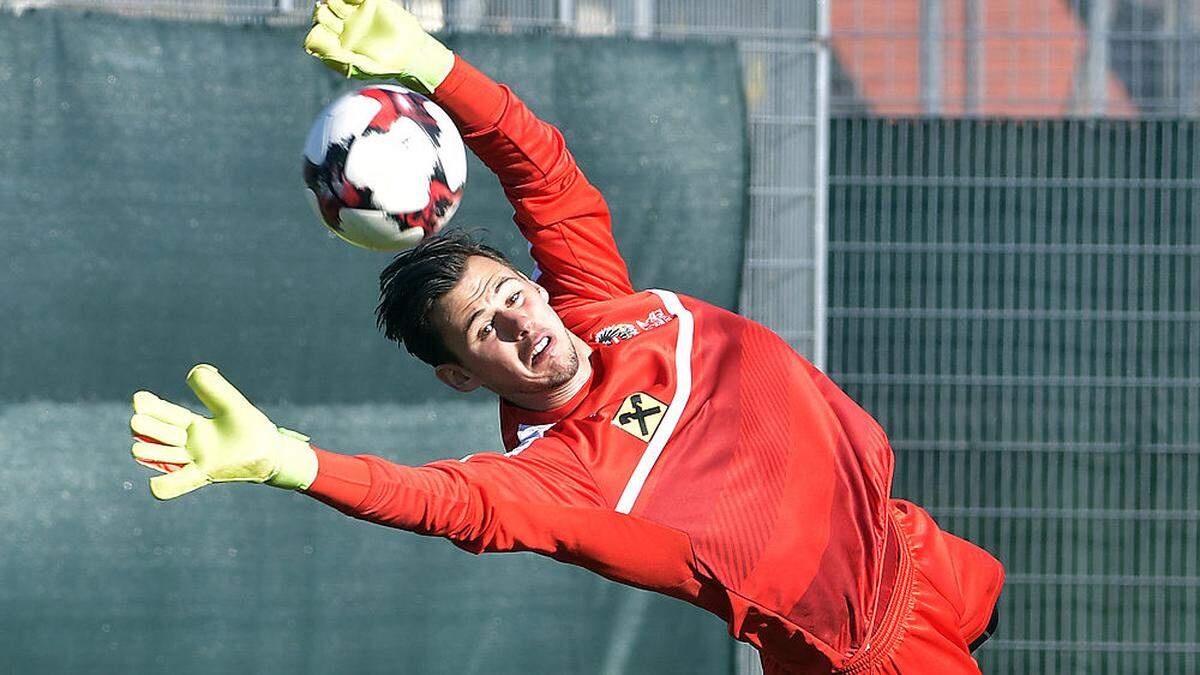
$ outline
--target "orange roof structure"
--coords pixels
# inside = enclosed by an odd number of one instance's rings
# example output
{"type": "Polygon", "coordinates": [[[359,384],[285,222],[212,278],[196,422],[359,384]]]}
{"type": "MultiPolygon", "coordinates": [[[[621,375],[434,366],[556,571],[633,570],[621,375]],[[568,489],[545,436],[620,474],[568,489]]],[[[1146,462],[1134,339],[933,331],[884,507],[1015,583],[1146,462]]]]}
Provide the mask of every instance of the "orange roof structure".
{"type": "MultiPolygon", "coordinates": [[[[940,114],[1037,117],[1085,114],[1089,112],[1084,76],[1087,47],[1086,27],[1064,0],[981,1],[978,24],[971,32],[966,27],[966,0],[942,0],[940,114]],[[968,40],[977,40],[976,105],[968,111],[968,40]]],[[[857,95],[876,114],[902,116],[924,114],[921,96],[921,0],[839,0],[831,3],[832,48],[837,60],[854,84],[857,95]]],[[[1110,69],[1107,74],[1104,114],[1110,116],[1132,116],[1138,112],[1125,87],[1110,69]]]]}

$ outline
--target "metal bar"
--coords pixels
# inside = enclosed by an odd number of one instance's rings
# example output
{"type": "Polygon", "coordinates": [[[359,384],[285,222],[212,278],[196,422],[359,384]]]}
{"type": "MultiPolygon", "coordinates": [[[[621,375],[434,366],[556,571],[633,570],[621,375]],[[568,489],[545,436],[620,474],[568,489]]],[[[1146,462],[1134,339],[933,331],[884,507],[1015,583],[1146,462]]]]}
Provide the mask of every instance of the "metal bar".
{"type": "Polygon", "coordinates": [[[1055,177],[986,176],[982,177],[960,176],[919,176],[911,175],[877,176],[862,174],[830,176],[830,185],[855,185],[911,187],[970,187],[1039,188],[1068,188],[1109,189],[1131,188],[1192,189],[1200,187],[1200,179],[1178,179],[1129,177],[1119,178],[1093,177],[1077,177],[1073,178],[1055,177]]]}
{"type": "Polygon", "coordinates": [[[444,12],[447,17],[447,27],[453,30],[468,32],[475,32],[480,30],[484,23],[487,11],[487,0],[446,0],[447,5],[444,12]]]}
{"type": "Polygon", "coordinates": [[[1010,651],[1089,652],[1136,653],[1148,653],[1152,654],[1177,653],[1200,654],[1200,643],[1128,642],[1072,641],[1007,640],[995,638],[988,641],[985,646],[993,651],[1005,650],[1010,651]]]}
{"type": "Polygon", "coordinates": [[[557,5],[556,23],[561,30],[568,33],[574,32],[575,22],[576,18],[575,13],[575,0],[558,0],[557,5]]]}
{"type": "Polygon", "coordinates": [[[1162,4],[1162,17],[1160,27],[1163,37],[1163,55],[1161,69],[1161,78],[1164,95],[1173,101],[1175,111],[1183,116],[1183,100],[1181,84],[1183,80],[1182,63],[1180,7],[1180,0],[1165,0],[1162,4]]]}
{"type": "Polygon", "coordinates": [[[814,164],[813,245],[813,327],[811,360],[818,368],[825,368],[827,359],[827,315],[828,293],[827,286],[828,242],[828,202],[830,98],[831,80],[830,48],[831,20],[829,2],[818,2],[817,7],[817,27],[821,48],[817,53],[816,67],[814,164]]]}
{"type": "Polygon", "coordinates": [[[744,263],[748,267],[756,269],[791,269],[812,270],[816,268],[817,262],[809,258],[799,259],[759,258],[747,258],[744,263]]]}
{"type": "MultiPolygon", "coordinates": [[[[1081,105],[1076,105],[1067,112],[1062,111],[1068,102],[1061,98],[1024,96],[1020,97],[988,96],[980,104],[985,107],[995,106],[1002,109],[989,112],[989,116],[1017,120],[1022,120],[1032,116],[1044,118],[1069,118],[1092,117],[1081,105]],[[1037,106],[1039,112],[1023,112],[1037,106]],[[1015,106],[1020,106],[1022,111],[1011,110],[1015,106]]],[[[1142,120],[1175,120],[1180,116],[1172,109],[1158,109],[1145,104],[1137,112],[1137,119],[1142,120]]],[[[908,107],[921,105],[921,99],[901,96],[887,98],[888,107],[901,106],[908,107]]],[[[833,111],[848,115],[860,114],[860,110],[843,97],[837,101],[842,107],[833,107],[833,111]]]]}
{"type": "Polygon", "coordinates": [[[1066,520],[1095,520],[1163,522],[1186,521],[1200,521],[1200,511],[1137,509],[1040,508],[1036,507],[943,507],[926,504],[925,509],[939,518],[968,517],[980,517],[1018,519],[1040,518],[1066,520]]]}
{"type": "MultiPolygon", "coordinates": [[[[774,54],[798,55],[803,54],[818,54],[825,48],[822,43],[817,41],[820,36],[814,31],[802,31],[794,34],[787,39],[763,39],[768,37],[775,38],[775,34],[765,33],[760,30],[742,29],[736,29],[740,38],[737,45],[741,52],[760,52],[774,54]],[[806,36],[803,40],[795,36],[806,36]]],[[[725,32],[711,33],[706,29],[705,35],[725,35],[725,32]]],[[[660,25],[657,30],[661,31],[666,29],[660,25]]]]}
{"type": "Polygon", "coordinates": [[[890,446],[895,450],[946,453],[973,452],[1035,454],[1059,453],[1110,454],[1135,453],[1140,456],[1177,456],[1200,455],[1200,444],[1145,444],[1094,442],[1084,442],[1069,440],[1007,441],[902,438],[890,439],[890,446]]]}
{"type": "MultiPolygon", "coordinates": [[[[776,40],[804,41],[811,42],[820,38],[815,31],[811,31],[767,26],[748,28],[733,26],[704,26],[702,30],[696,27],[659,23],[655,28],[657,36],[668,36],[716,38],[725,37],[761,39],[768,38],[776,40]]],[[[800,46],[781,44],[781,50],[817,51],[812,45],[800,46]]]]}
{"type": "Polygon", "coordinates": [[[1092,115],[1099,116],[1105,113],[1107,106],[1107,88],[1110,32],[1112,19],[1112,7],[1111,0],[1090,0],[1088,12],[1087,52],[1085,68],[1086,113],[1092,115]]]}
{"type": "Polygon", "coordinates": [[[1036,585],[1085,586],[1155,587],[1184,588],[1200,588],[1200,577],[1159,576],[1155,575],[1119,575],[1059,574],[1017,574],[1005,576],[1005,585],[1036,585]]]}
{"type": "MultiPolygon", "coordinates": [[[[984,39],[1028,42],[1054,40],[1074,40],[1080,36],[1073,30],[1059,31],[1041,30],[1032,27],[1007,30],[1000,29],[979,31],[979,36],[984,39]]],[[[851,28],[839,28],[836,32],[838,37],[864,39],[869,38],[882,40],[919,40],[924,34],[922,29],[915,30],[889,29],[882,30],[851,28]]],[[[1114,30],[1110,29],[1107,33],[1110,40],[1146,41],[1163,40],[1163,34],[1160,29],[1142,30],[1114,30]]],[[[943,28],[941,35],[943,39],[961,39],[966,37],[966,31],[950,31],[943,28]]]]}
{"type": "Polygon", "coordinates": [[[922,107],[926,114],[935,115],[942,111],[942,94],[944,86],[943,63],[942,57],[944,22],[942,0],[920,0],[920,83],[922,107]]]}
{"type": "Polygon", "coordinates": [[[774,186],[751,186],[748,191],[751,196],[795,197],[807,197],[812,198],[817,196],[817,192],[814,188],[802,187],[774,186]]]}
{"type": "Polygon", "coordinates": [[[963,30],[964,56],[963,60],[965,92],[964,108],[967,114],[977,114],[981,112],[981,102],[984,98],[985,82],[984,58],[985,54],[982,23],[983,17],[982,0],[964,0],[964,23],[963,30]]]}
{"type": "Polygon", "coordinates": [[[1091,254],[1149,256],[1200,256],[1200,244],[1157,245],[1151,244],[1054,243],[918,242],[842,241],[830,241],[829,246],[831,251],[844,252],[886,254],[900,253],[937,253],[1040,254],[1072,255],[1091,254]]]}
{"type": "Polygon", "coordinates": [[[1120,377],[1053,375],[1039,376],[999,375],[954,375],[846,373],[838,375],[836,379],[842,383],[855,384],[946,386],[968,386],[972,387],[993,386],[1017,387],[1024,386],[1034,386],[1047,388],[1076,387],[1133,388],[1156,388],[1184,389],[1200,387],[1200,378],[1120,377]]]}
{"type": "Polygon", "coordinates": [[[792,126],[801,127],[814,126],[820,123],[817,117],[813,116],[795,115],[784,115],[757,113],[753,113],[749,115],[749,119],[752,124],[757,124],[781,126],[792,126]]]}
{"type": "Polygon", "coordinates": [[[1178,71],[1179,99],[1178,114],[1182,116],[1194,116],[1197,111],[1197,77],[1196,66],[1198,65],[1197,52],[1197,43],[1198,39],[1193,8],[1189,7],[1189,11],[1177,11],[1178,19],[1176,26],[1175,43],[1177,55],[1176,64],[1178,71]]]}
{"type": "Polygon", "coordinates": [[[655,7],[654,0],[634,0],[634,12],[632,33],[634,37],[644,39],[653,37],[655,24],[655,7]]]}
{"type": "Polygon", "coordinates": [[[1003,321],[1022,320],[1057,321],[1149,321],[1190,323],[1200,320],[1200,312],[1190,311],[1076,310],[1051,309],[979,308],[918,307],[912,308],[860,306],[851,307],[830,307],[827,315],[832,318],[871,318],[951,320],[965,319],[1003,321]]]}

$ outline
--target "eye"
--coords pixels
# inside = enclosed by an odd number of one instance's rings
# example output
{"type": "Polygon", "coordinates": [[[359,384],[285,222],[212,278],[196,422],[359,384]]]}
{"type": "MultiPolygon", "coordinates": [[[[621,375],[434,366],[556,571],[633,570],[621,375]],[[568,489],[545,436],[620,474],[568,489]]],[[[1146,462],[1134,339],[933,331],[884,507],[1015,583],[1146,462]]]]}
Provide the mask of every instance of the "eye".
{"type": "Polygon", "coordinates": [[[481,327],[478,334],[478,338],[482,340],[486,338],[491,335],[494,331],[493,323],[489,321],[481,327]]]}
{"type": "Polygon", "coordinates": [[[508,297],[507,305],[511,306],[513,305],[520,299],[521,291],[517,291],[513,293],[508,297]]]}

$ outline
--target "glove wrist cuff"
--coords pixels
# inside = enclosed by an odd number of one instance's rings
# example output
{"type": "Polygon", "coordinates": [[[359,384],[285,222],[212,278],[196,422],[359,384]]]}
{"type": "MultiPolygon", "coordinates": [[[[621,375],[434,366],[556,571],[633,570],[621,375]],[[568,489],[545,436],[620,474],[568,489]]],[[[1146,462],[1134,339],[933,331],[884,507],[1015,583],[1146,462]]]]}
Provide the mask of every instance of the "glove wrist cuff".
{"type": "Polygon", "coordinates": [[[425,41],[420,50],[421,57],[412,66],[409,70],[407,79],[413,80],[423,88],[427,94],[432,94],[445,80],[453,68],[455,61],[454,54],[438,40],[428,34],[424,34],[425,41]]]}
{"type": "Polygon", "coordinates": [[[316,478],[318,468],[317,457],[306,437],[281,428],[277,448],[276,472],[266,481],[269,485],[290,490],[303,490],[308,488],[316,478]]]}

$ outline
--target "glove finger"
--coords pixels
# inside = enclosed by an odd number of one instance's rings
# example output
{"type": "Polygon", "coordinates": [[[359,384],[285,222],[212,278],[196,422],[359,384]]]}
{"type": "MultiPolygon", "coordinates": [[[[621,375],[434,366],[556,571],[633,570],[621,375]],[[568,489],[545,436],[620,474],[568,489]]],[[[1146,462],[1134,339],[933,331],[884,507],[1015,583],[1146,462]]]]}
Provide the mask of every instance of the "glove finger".
{"type": "Polygon", "coordinates": [[[159,476],[150,479],[150,489],[153,496],[158,499],[163,500],[172,499],[204,486],[211,482],[207,475],[193,463],[184,466],[177,471],[159,476]]]}
{"type": "Polygon", "coordinates": [[[147,414],[135,413],[130,420],[131,431],[136,435],[146,437],[150,440],[162,443],[167,445],[182,446],[186,445],[187,437],[186,429],[162,421],[147,414]]]}
{"type": "Polygon", "coordinates": [[[240,408],[252,407],[248,400],[212,366],[207,364],[198,364],[189,372],[186,379],[189,386],[204,405],[216,416],[226,415],[240,408]]]}
{"type": "Polygon", "coordinates": [[[352,6],[344,0],[326,0],[321,4],[326,7],[335,15],[341,19],[345,19],[356,11],[358,7],[352,6]]]}
{"type": "Polygon", "coordinates": [[[341,17],[337,16],[326,4],[317,5],[313,18],[314,26],[319,25],[327,27],[336,34],[340,34],[344,27],[344,23],[341,17]]]}
{"type": "Polygon", "coordinates": [[[133,412],[144,414],[171,425],[184,429],[201,416],[183,407],[159,398],[150,392],[146,391],[139,391],[133,395],[133,412]]]}
{"type": "Polygon", "coordinates": [[[149,462],[185,465],[192,462],[192,458],[187,449],[178,446],[144,442],[135,442],[132,446],[131,453],[135,460],[149,462]]]}
{"type": "Polygon", "coordinates": [[[350,60],[354,57],[353,53],[345,49],[341,44],[339,36],[326,26],[319,24],[313,27],[306,36],[304,43],[304,48],[307,53],[320,59],[327,65],[335,70],[345,74],[350,60]]]}
{"type": "Polygon", "coordinates": [[[172,463],[158,462],[139,460],[135,458],[135,462],[142,466],[158,471],[160,473],[171,473],[179,470],[186,465],[172,463]]]}

